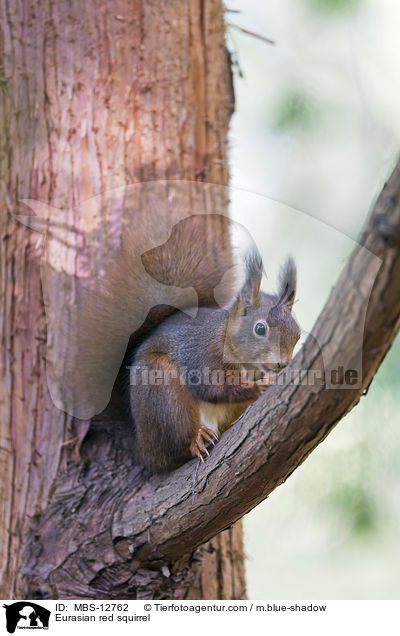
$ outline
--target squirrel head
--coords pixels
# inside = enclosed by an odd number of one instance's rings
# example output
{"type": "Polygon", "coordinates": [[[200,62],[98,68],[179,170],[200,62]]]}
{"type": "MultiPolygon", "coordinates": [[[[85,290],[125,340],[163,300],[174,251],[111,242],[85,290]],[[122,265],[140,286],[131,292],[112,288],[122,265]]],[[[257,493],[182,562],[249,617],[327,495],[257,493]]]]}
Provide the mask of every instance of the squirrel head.
{"type": "Polygon", "coordinates": [[[294,348],[301,335],[299,326],[293,315],[292,310],[296,292],[296,265],[290,256],[281,268],[279,277],[277,294],[267,294],[260,291],[260,287],[263,270],[262,260],[257,250],[253,250],[246,256],[246,276],[245,281],[229,312],[225,337],[224,360],[262,369],[277,371],[285,367],[291,360],[294,348]]]}

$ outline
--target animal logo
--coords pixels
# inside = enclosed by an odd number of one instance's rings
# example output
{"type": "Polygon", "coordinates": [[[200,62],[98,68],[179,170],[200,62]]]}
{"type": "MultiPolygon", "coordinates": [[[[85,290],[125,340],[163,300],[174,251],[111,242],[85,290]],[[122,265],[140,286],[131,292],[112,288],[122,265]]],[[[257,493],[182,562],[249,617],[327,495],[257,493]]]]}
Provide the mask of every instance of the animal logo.
{"type": "Polygon", "coordinates": [[[13,634],[17,628],[48,629],[51,611],[37,604],[30,601],[19,601],[11,604],[4,604],[3,606],[6,612],[6,628],[8,633],[13,634]]]}

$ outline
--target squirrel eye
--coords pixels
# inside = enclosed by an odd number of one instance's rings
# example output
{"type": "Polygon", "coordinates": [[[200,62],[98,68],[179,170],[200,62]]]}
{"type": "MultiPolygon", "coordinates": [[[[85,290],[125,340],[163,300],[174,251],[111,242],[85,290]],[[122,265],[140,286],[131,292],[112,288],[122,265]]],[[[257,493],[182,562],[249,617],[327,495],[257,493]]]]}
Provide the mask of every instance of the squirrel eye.
{"type": "Polygon", "coordinates": [[[257,322],[254,326],[254,333],[259,336],[265,336],[267,331],[266,329],[266,325],[265,324],[261,322],[257,322]]]}

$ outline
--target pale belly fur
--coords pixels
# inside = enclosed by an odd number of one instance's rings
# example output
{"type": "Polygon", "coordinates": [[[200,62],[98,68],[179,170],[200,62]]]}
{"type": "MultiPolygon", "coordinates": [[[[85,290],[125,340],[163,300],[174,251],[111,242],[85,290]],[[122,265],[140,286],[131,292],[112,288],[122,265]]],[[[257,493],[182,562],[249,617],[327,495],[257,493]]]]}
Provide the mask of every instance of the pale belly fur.
{"type": "Polygon", "coordinates": [[[205,426],[216,433],[220,434],[226,430],[244,411],[251,403],[253,401],[249,401],[237,403],[221,403],[217,404],[203,401],[199,401],[200,421],[202,426],[205,426]]]}

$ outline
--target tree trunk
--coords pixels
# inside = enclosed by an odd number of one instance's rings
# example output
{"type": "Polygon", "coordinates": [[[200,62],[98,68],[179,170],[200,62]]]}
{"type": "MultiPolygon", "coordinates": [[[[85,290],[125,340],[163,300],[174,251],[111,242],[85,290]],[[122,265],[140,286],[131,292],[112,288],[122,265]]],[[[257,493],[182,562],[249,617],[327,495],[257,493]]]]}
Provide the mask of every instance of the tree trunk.
{"type": "MultiPolygon", "coordinates": [[[[0,544],[1,598],[75,598],[113,595],[120,598],[245,598],[242,532],[239,522],[173,565],[170,572],[142,569],[142,585],[131,586],[128,574],[116,589],[105,578],[91,588],[81,582],[85,578],[65,568],[57,581],[41,576],[29,565],[43,552],[38,528],[41,516],[50,504],[57,507],[59,483],[73,491],[90,462],[105,453],[109,462],[121,461],[121,444],[110,443],[110,420],[94,427],[87,421],[77,420],[54,406],[46,381],[46,322],[40,278],[41,237],[16,223],[12,216],[22,209],[20,201],[27,198],[72,211],[96,194],[129,184],[156,179],[206,180],[218,184],[227,184],[226,136],[233,100],[229,63],[224,40],[223,10],[220,0],[154,1],[119,0],[113,3],[96,0],[53,3],[49,0],[0,0],[2,15],[0,38],[0,110],[2,137],[0,156],[2,234],[0,246],[2,329],[0,428],[0,483],[1,525],[0,544]]],[[[63,536],[57,536],[47,563],[63,556],[63,536]]],[[[101,526],[102,510],[97,509],[88,527],[101,526]]],[[[94,567],[89,558],[81,568],[101,572],[101,564],[94,567]]],[[[84,486],[87,496],[95,485],[96,474],[84,486]]],[[[110,506],[118,507],[118,493],[114,493],[110,506]]],[[[74,512],[79,527],[79,511],[74,512]]],[[[80,532],[88,531],[84,523],[80,532]]]]}

